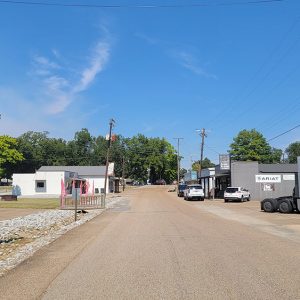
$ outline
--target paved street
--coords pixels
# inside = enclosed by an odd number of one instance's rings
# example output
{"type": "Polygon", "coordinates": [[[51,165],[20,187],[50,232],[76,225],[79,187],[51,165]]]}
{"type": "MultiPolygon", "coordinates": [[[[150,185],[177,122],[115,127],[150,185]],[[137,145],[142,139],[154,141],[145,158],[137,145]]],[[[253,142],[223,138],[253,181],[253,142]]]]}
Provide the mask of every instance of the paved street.
{"type": "Polygon", "coordinates": [[[210,200],[189,202],[177,197],[176,193],[168,192],[168,187],[160,186],[150,186],[127,190],[126,194],[127,200],[122,200],[113,208],[84,225],[71,231],[48,246],[37,252],[34,256],[0,279],[1,299],[300,299],[300,215],[267,214],[260,211],[259,202],[231,203],[210,200]]]}

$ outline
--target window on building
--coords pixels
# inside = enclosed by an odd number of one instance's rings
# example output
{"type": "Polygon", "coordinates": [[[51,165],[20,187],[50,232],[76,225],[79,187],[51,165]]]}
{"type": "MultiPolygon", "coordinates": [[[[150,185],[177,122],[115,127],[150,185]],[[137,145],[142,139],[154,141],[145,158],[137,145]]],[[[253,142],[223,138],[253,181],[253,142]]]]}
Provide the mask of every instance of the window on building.
{"type": "Polygon", "coordinates": [[[43,181],[37,181],[36,186],[38,188],[44,188],[45,186],[45,182],[43,181]]]}
{"type": "Polygon", "coordinates": [[[36,192],[46,192],[46,181],[44,180],[37,180],[36,182],[36,186],[35,188],[36,192]]]}

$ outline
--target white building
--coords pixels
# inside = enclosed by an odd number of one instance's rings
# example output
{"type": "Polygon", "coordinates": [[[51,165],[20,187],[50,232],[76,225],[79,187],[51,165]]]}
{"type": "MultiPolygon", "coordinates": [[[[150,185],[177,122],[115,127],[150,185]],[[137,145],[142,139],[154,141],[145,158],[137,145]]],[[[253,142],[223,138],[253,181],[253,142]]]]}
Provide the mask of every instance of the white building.
{"type": "MultiPolygon", "coordinates": [[[[13,194],[20,196],[53,196],[58,197],[61,193],[61,180],[63,180],[67,193],[71,193],[72,183],[75,179],[76,187],[79,187],[79,182],[88,182],[90,187],[88,192],[92,193],[92,187],[94,187],[94,194],[104,192],[105,170],[105,166],[42,166],[36,173],[30,174],[13,174],[13,194]]],[[[113,181],[114,171],[114,163],[109,164],[108,172],[107,193],[112,192],[114,189],[113,181]]]]}

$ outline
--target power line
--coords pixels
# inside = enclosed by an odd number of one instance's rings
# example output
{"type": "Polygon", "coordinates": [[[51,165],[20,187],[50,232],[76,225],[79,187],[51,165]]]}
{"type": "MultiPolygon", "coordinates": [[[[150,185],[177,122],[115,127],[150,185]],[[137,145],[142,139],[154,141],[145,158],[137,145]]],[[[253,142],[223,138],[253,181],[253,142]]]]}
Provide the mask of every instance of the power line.
{"type": "MultiPolygon", "coordinates": [[[[237,107],[235,101],[239,99],[243,102],[252,95],[255,91],[262,83],[262,82],[266,80],[272,72],[279,65],[277,60],[277,66],[273,64],[267,71],[262,79],[256,84],[254,86],[249,92],[248,88],[252,86],[250,86],[250,82],[255,82],[255,80],[262,71],[264,70],[268,63],[275,55],[280,49],[282,45],[285,45],[285,41],[288,37],[290,33],[296,26],[300,19],[298,16],[281,38],[275,48],[268,54],[266,58],[257,70],[253,75],[246,83],[242,90],[242,92],[239,97],[238,94],[230,101],[231,103],[225,107],[225,109],[220,112],[215,116],[214,120],[218,119],[226,112],[228,113],[232,111],[237,107]]],[[[291,50],[299,41],[298,38],[288,49],[284,54],[280,56],[279,63],[283,60],[291,50]]],[[[247,110],[243,110],[242,114],[246,114],[247,110]]],[[[248,109],[248,105],[247,108],[248,109]]]]}
{"type": "Polygon", "coordinates": [[[300,127],[300,124],[296,126],[278,135],[268,140],[268,142],[273,140],[290,132],[299,127],[300,127]]]}
{"type": "Polygon", "coordinates": [[[27,5],[44,6],[67,7],[93,8],[137,8],[145,9],[168,8],[190,8],[201,7],[224,6],[230,6],[245,5],[266,4],[284,2],[287,0],[265,0],[239,1],[225,2],[213,3],[201,2],[203,3],[179,4],[151,4],[147,5],[137,4],[111,4],[107,5],[103,4],[92,4],[72,3],[66,4],[68,3],[51,2],[29,1],[0,0],[0,3],[6,4],[27,5]]]}
{"type": "Polygon", "coordinates": [[[183,138],[179,137],[175,137],[177,138],[173,138],[177,140],[177,184],[179,184],[180,180],[180,140],[183,140],[183,138]]]}

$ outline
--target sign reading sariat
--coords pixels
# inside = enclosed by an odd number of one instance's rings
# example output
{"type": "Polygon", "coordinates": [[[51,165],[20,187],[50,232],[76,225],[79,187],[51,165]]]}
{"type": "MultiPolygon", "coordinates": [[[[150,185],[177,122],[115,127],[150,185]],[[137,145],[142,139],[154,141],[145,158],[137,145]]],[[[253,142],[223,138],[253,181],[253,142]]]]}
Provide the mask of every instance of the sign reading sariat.
{"type": "Polygon", "coordinates": [[[228,154],[220,154],[219,157],[220,170],[230,170],[230,155],[228,154]]]}
{"type": "Polygon", "coordinates": [[[255,181],[258,183],[281,183],[281,175],[274,174],[276,175],[270,174],[265,174],[261,175],[255,175],[255,181]]]}

